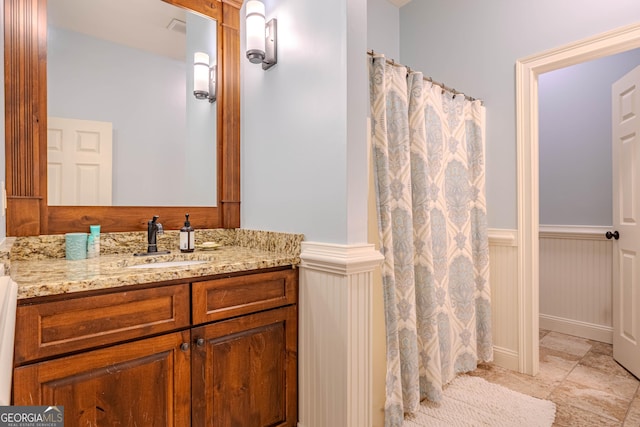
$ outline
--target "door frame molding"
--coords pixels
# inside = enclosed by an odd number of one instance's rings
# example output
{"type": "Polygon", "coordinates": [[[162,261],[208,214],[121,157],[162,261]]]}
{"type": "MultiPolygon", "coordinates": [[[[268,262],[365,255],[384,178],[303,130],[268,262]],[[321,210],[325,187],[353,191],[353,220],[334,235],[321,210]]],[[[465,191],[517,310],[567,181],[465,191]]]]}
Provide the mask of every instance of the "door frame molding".
{"type": "Polygon", "coordinates": [[[640,47],[640,23],[620,28],[524,58],[516,61],[516,112],[517,154],[518,262],[518,359],[519,371],[531,375],[537,374],[539,367],[539,253],[538,237],[539,221],[539,201],[538,76],[543,73],[622,52],[640,47]]]}

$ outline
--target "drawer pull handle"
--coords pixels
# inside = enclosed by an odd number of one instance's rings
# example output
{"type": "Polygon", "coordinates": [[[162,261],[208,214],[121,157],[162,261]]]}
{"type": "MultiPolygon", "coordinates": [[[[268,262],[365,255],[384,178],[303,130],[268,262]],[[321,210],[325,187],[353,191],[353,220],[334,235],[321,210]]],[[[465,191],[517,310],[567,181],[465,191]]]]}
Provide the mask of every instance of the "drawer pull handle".
{"type": "Polygon", "coordinates": [[[182,351],[186,351],[190,349],[188,348],[190,347],[188,342],[183,342],[181,345],[181,349],[182,351]]]}
{"type": "Polygon", "coordinates": [[[205,341],[204,340],[203,338],[198,338],[196,342],[197,346],[201,347],[203,346],[205,341]]]}

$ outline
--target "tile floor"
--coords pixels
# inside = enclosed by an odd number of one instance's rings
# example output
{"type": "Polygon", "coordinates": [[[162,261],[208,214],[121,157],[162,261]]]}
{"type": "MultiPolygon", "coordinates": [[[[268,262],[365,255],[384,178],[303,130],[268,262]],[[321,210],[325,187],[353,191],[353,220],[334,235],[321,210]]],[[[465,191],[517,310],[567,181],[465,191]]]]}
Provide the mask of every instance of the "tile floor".
{"type": "Polygon", "coordinates": [[[533,377],[504,369],[491,364],[482,364],[471,375],[479,376],[488,381],[502,385],[516,391],[555,402],[557,408],[554,426],[578,426],[582,427],[597,426],[640,426],[640,381],[615,362],[612,357],[612,346],[602,343],[559,333],[540,330],[540,373],[533,377]]]}

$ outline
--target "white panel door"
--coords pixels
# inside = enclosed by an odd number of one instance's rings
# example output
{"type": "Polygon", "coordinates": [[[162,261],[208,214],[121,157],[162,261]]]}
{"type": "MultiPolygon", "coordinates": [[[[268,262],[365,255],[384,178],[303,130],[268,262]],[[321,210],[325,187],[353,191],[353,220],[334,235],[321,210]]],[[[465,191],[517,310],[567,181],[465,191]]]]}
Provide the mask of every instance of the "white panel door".
{"type": "Polygon", "coordinates": [[[614,359],[635,375],[640,378],[640,216],[640,122],[640,67],[637,67],[612,85],[612,144],[613,166],[613,227],[619,234],[619,240],[614,240],[613,281],[613,326],[614,330],[613,345],[614,359]]]}
{"type": "Polygon", "coordinates": [[[54,117],[48,117],[48,148],[47,152],[48,170],[48,205],[73,205],[110,206],[112,202],[112,124],[108,122],[102,122],[54,117]]]}

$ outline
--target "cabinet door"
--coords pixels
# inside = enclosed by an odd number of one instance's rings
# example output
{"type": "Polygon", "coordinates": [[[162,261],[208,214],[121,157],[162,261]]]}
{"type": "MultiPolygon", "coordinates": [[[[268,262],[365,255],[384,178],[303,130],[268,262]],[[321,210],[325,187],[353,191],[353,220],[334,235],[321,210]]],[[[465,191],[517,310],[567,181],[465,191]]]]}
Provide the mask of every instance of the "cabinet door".
{"type": "Polygon", "coordinates": [[[192,329],[192,336],[195,343],[192,354],[193,377],[192,400],[192,419],[195,426],[235,427],[292,426],[297,425],[297,309],[294,305],[240,317],[192,329]]]}
{"type": "Polygon", "coordinates": [[[65,426],[190,426],[190,333],[186,331],[173,333],[24,366],[14,369],[14,405],[64,405],[65,426]],[[186,342],[186,348],[180,348],[186,342]]]}

